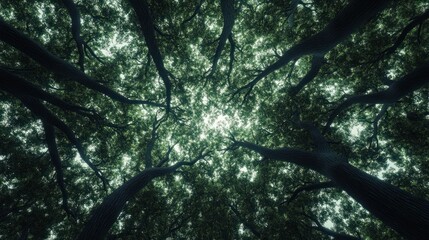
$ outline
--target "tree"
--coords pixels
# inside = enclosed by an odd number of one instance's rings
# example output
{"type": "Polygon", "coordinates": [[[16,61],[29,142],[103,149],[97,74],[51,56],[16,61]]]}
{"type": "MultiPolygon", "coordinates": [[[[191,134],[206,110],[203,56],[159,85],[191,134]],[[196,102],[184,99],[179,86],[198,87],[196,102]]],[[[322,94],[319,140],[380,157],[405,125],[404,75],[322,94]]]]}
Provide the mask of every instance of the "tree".
{"type": "Polygon", "coordinates": [[[243,1],[182,1],[116,0],[87,2],[74,0],[52,1],[17,1],[3,0],[0,4],[0,135],[3,143],[0,149],[0,175],[2,186],[0,193],[0,238],[131,239],[287,239],[423,239],[429,235],[429,176],[427,159],[429,96],[428,80],[429,4],[418,1],[243,1]]]}

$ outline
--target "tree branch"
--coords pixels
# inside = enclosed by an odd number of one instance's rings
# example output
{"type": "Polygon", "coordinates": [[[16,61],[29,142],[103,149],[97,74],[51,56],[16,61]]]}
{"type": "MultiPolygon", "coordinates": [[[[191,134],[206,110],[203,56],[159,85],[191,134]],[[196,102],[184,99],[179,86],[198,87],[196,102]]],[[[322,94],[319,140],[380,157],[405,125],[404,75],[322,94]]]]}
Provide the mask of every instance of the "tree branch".
{"type": "Polygon", "coordinates": [[[55,56],[40,45],[23,34],[5,22],[0,17],[0,40],[12,46],[34,60],[47,69],[60,75],[65,76],[82,85],[90,89],[103,94],[113,100],[126,104],[137,104],[161,107],[167,107],[164,105],[150,101],[140,100],[135,100],[129,99],[113,90],[99,83],[84,73],[67,62],[55,56]]]}
{"type": "Polygon", "coordinates": [[[350,235],[336,232],[329,229],[325,227],[315,218],[308,215],[304,213],[304,217],[305,216],[315,223],[316,225],[315,229],[328,236],[334,237],[333,238],[336,240],[361,240],[361,239],[350,235]]]}
{"type": "Polygon", "coordinates": [[[331,181],[326,181],[328,182],[321,182],[308,185],[299,187],[297,189],[296,188],[292,194],[289,199],[281,203],[282,204],[284,204],[289,205],[292,201],[296,199],[301,192],[307,191],[311,191],[318,190],[326,188],[331,188],[336,187],[336,185],[335,183],[331,181]]]}
{"type": "Polygon", "coordinates": [[[223,18],[223,26],[221,34],[218,41],[218,45],[215,52],[212,62],[212,65],[210,73],[209,72],[208,77],[211,77],[214,73],[216,71],[218,62],[220,58],[222,52],[225,46],[226,42],[231,34],[234,24],[236,16],[236,11],[234,7],[234,0],[220,0],[221,9],[223,18]]]}
{"type": "Polygon", "coordinates": [[[296,86],[291,87],[290,92],[291,96],[295,96],[296,95],[309,83],[316,77],[319,72],[325,61],[323,56],[313,55],[311,66],[310,70],[307,73],[296,86]]]}
{"type": "Polygon", "coordinates": [[[77,239],[81,240],[85,239],[103,239],[107,234],[110,229],[125,206],[126,203],[137,193],[153,180],[154,178],[175,172],[180,166],[189,166],[194,164],[198,161],[209,155],[209,152],[206,153],[200,152],[200,154],[192,160],[188,162],[186,161],[181,161],[169,167],[165,167],[147,168],[143,171],[123,184],[106,197],[103,201],[92,213],[90,218],[79,235],[77,239]]]}
{"type": "Polygon", "coordinates": [[[391,104],[397,101],[401,98],[418,89],[422,87],[429,82],[429,63],[425,63],[425,64],[416,69],[399,79],[393,83],[385,90],[378,92],[370,94],[362,95],[356,95],[349,98],[336,107],[329,117],[324,130],[327,131],[337,116],[343,111],[353,105],[358,104],[391,104]]]}
{"type": "Polygon", "coordinates": [[[200,11],[201,7],[204,2],[204,0],[200,0],[198,4],[197,4],[193,13],[190,17],[184,20],[181,25],[183,25],[191,21],[200,11]]]}
{"type": "Polygon", "coordinates": [[[370,62],[376,62],[391,54],[393,54],[402,43],[405,39],[409,32],[415,28],[417,26],[421,26],[422,23],[429,18],[429,9],[427,9],[424,13],[415,17],[411,19],[412,21],[408,24],[403,29],[400,34],[397,38],[393,45],[381,52],[377,58],[370,62]]]}
{"type": "Polygon", "coordinates": [[[45,122],[54,126],[61,130],[65,134],[68,139],[77,149],[79,154],[85,163],[91,168],[98,178],[100,178],[102,182],[105,189],[107,189],[108,184],[108,180],[104,177],[99,169],[91,162],[84,149],[80,141],[76,137],[70,127],[57,117],[51,112],[41,103],[36,99],[29,97],[21,96],[17,96],[26,107],[34,114],[40,118],[45,122]]]}
{"type": "Polygon", "coordinates": [[[129,0],[130,3],[136,14],[148,48],[159,74],[164,83],[165,87],[166,95],[166,108],[167,114],[170,110],[171,106],[171,91],[172,85],[169,77],[169,73],[164,66],[163,58],[162,58],[155,35],[155,28],[153,22],[152,17],[150,13],[149,6],[146,0],[129,0]]]}
{"type": "Polygon", "coordinates": [[[71,210],[68,203],[68,193],[66,189],[60,156],[59,155],[57,146],[55,138],[55,131],[53,126],[45,121],[43,121],[43,125],[45,133],[45,137],[48,148],[51,158],[52,165],[54,166],[56,174],[57,183],[62,195],[62,206],[68,216],[69,216],[76,220],[76,218],[74,214],[71,210]]]}
{"type": "Polygon", "coordinates": [[[247,97],[252,89],[258,82],[272,73],[288,64],[288,63],[294,59],[298,59],[306,55],[312,54],[320,56],[324,55],[358,29],[365,24],[375,15],[386,7],[391,0],[381,0],[377,1],[367,0],[362,0],[360,1],[352,1],[343,9],[335,17],[324,29],[308,38],[293,46],[285,52],[283,56],[260,72],[252,81],[237,90],[234,94],[235,95],[245,91],[245,97],[247,97]]]}

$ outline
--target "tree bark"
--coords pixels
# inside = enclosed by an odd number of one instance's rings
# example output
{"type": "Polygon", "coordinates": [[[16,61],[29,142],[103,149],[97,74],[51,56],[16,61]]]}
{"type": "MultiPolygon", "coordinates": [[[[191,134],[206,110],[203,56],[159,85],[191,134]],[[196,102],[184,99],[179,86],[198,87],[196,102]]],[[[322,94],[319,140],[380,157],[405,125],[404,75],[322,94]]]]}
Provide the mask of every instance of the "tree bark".
{"type": "Polygon", "coordinates": [[[396,231],[406,237],[412,239],[425,239],[429,234],[429,201],[414,196],[394,186],[364,172],[347,163],[344,158],[332,152],[308,152],[289,148],[273,149],[266,148],[252,143],[235,141],[236,145],[250,149],[259,153],[264,157],[269,159],[289,162],[315,171],[323,175],[333,181],[338,187],[346,192],[372,214],[396,231]]]}

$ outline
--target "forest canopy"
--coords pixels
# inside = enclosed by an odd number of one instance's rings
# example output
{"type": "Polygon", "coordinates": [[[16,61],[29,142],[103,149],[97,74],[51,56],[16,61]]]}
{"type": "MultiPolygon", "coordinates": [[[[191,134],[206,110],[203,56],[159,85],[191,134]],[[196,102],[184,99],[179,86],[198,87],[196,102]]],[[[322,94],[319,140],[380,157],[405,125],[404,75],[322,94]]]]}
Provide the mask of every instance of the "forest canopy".
{"type": "Polygon", "coordinates": [[[356,0],[340,1],[302,0],[160,0],[50,0],[0,0],[0,196],[0,239],[425,239],[429,234],[429,8],[428,1],[356,0]]]}

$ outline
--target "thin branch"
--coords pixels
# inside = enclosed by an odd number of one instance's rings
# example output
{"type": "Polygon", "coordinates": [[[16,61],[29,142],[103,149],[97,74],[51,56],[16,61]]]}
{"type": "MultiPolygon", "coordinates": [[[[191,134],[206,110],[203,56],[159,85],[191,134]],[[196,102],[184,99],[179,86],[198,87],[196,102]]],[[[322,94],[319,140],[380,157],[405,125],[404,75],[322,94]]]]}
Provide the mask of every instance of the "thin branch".
{"type": "Polygon", "coordinates": [[[260,239],[262,236],[261,232],[259,231],[257,226],[254,224],[245,219],[238,210],[233,204],[229,204],[229,206],[230,208],[239,220],[244,226],[246,228],[250,230],[256,237],[260,239]]]}
{"type": "Polygon", "coordinates": [[[315,229],[328,236],[330,236],[337,240],[361,240],[360,238],[352,236],[347,234],[341,233],[336,232],[325,227],[315,218],[310,216],[310,215],[304,213],[303,215],[305,216],[315,223],[316,225],[315,229]]]}
{"type": "Polygon", "coordinates": [[[417,26],[419,26],[419,32],[422,23],[429,18],[429,9],[428,9],[422,14],[412,18],[410,23],[405,26],[398,37],[397,38],[393,45],[383,50],[375,60],[370,61],[370,63],[379,61],[389,55],[394,53],[403,42],[410,31],[414,29],[417,26]]]}
{"type": "Polygon", "coordinates": [[[372,144],[374,140],[377,148],[379,147],[378,138],[378,134],[379,122],[383,116],[384,116],[388,109],[391,105],[392,104],[384,104],[382,108],[375,118],[373,122],[373,133],[371,137],[369,138],[370,142],[370,147],[372,144]]]}
{"type": "Polygon", "coordinates": [[[290,197],[289,198],[289,199],[281,203],[282,204],[284,204],[289,205],[292,201],[296,199],[301,192],[308,191],[320,190],[321,189],[337,187],[335,183],[331,181],[326,181],[328,182],[321,182],[299,187],[296,189],[294,191],[290,197]]]}
{"type": "Polygon", "coordinates": [[[69,216],[76,220],[76,218],[74,214],[70,208],[68,202],[68,193],[66,189],[62,167],[60,155],[59,156],[55,135],[55,130],[53,126],[45,121],[43,121],[43,125],[45,133],[45,137],[48,148],[51,158],[52,165],[54,166],[56,174],[57,183],[62,195],[62,206],[68,216],[69,216]]]}
{"type": "Polygon", "coordinates": [[[204,0],[200,0],[198,4],[197,4],[193,13],[190,17],[184,20],[181,25],[183,25],[191,21],[200,11],[201,7],[204,2],[204,0]]]}

